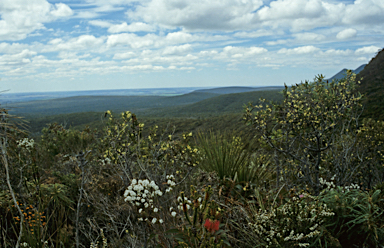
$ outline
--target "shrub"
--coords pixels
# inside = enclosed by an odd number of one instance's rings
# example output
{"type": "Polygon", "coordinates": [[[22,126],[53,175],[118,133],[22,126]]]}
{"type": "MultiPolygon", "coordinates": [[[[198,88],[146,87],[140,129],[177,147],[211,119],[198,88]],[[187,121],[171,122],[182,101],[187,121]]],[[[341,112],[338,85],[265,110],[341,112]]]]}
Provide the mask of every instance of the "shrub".
{"type": "Polygon", "coordinates": [[[249,239],[253,243],[249,245],[259,247],[318,247],[327,243],[335,243],[332,245],[337,245],[337,240],[333,240],[327,233],[322,224],[335,214],[324,203],[320,202],[317,198],[305,193],[292,197],[285,203],[280,206],[273,205],[265,210],[252,208],[249,217],[249,225],[252,232],[253,239],[249,239]]]}

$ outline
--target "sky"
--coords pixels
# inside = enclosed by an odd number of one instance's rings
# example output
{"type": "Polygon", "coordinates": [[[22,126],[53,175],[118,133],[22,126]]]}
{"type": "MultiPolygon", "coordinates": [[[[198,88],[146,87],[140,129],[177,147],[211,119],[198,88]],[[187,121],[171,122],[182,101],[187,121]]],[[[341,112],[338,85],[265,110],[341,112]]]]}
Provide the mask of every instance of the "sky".
{"type": "Polygon", "coordinates": [[[0,0],[0,91],[17,92],[69,91],[88,90],[146,88],[244,86],[276,86],[289,85],[312,79],[319,74],[331,77],[343,68],[354,69],[370,61],[384,45],[384,0],[264,0],[61,0],[0,0]]]}

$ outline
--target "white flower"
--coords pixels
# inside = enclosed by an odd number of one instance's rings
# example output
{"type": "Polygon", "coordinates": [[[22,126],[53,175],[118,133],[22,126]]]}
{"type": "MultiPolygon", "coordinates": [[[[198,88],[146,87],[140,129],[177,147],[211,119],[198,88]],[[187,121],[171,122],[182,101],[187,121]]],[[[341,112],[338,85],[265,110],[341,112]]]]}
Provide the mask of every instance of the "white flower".
{"type": "Polygon", "coordinates": [[[131,183],[132,184],[137,184],[137,180],[135,179],[133,179],[131,183]]]}
{"type": "Polygon", "coordinates": [[[145,199],[141,199],[141,202],[144,203],[145,201],[145,199]]]}
{"type": "Polygon", "coordinates": [[[161,218],[159,221],[160,225],[161,224],[164,222],[161,218]]]}
{"type": "Polygon", "coordinates": [[[144,206],[146,208],[150,205],[147,203],[145,203],[144,206]]]}
{"type": "Polygon", "coordinates": [[[155,212],[158,212],[158,208],[155,208],[154,207],[153,212],[157,213],[155,212]]]}
{"type": "Polygon", "coordinates": [[[143,218],[138,218],[139,221],[143,221],[143,218]]]}
{"type": "Polygon", "coordinates": [[[139,212],[140,214],[143,210],[141,207],[139,210],[139,212]]]}
{"type": "Polygon", "coordinates": [[[176,212],[174,211],[170,214],[174,217],[176,216],[176,212]]]}
{"type": "Polygon", "coordinates": [[[157,220],[157,218],[153,218],[152,221],[153,224],[155,224],[157,220]]]}

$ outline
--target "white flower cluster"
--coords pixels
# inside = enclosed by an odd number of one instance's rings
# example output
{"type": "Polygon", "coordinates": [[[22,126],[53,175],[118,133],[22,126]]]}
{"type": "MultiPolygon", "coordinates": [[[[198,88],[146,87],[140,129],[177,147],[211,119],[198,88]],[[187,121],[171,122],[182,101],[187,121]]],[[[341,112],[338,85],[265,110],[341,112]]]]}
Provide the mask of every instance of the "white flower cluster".
{"type": "MultiPolygon", "coordinates": [[[[334,189],[336,188],[335,184],[331,181],[332,182],[328,182],[324,179],[320,177],[319,180],[320,184],[322,185],[326,185],[326,189],[324,190],[329,190],[334,189]]],[[[360,186],[357,184],[355,184],[351,183],[350,186],[344,186],[342,192],[344,192],[344,190],[349,191],[352,189],[360,189],[360,186]]],[[[333,180],[334,180],[335,176],[334,176],[330,179],[333,180]]]]}
{"type": "MultiPolygon", "coordinates": [[[[158,187],[154,181],[149,181],[148,179],[140,180],[133,179],[130,186],[127,189],[124,194],[125,200],[126,201],[136,206],[139,210],[138,209],[139,214],[150,213],[156,213],[160,210],[154,206],[154,198],[157,196],[162,196],[163,194],[158,187]]],[[[163,219],[157,220],[157,218],[153,218],[151,223],[155,224],[158,220],[160,224],[163,223],[163,219]]],[[[147,221],[149,218],[142,219],[144,218],[139,218],[138,221],[147,221]]]]}
{"type": "Polygon", "coordinates": [[[172,175],[167,175],[166,177],[168,186],[170,186],[166,189],[166,193],[167,193],[173,190],[173,188],[176,184],[174,180],[175,180],[175,177],[172,175]]]}
{"type": "Polygon", "coordinates": [[[29,149],[34,147],[34,140],[32,139],[24,138],[24,139],[17,141],[18,147],[24,147],[29,151],[31,150],[29,149]]]}
{"type": "MultiPolygon", "coordinates": [[[[191,208],[192,204],[193,204],[191,200],[190,200],[186,197],[184,197],[184,201],[180,195],[177,199],[178,206],[176,207],[181,211],[183,211],[183,203],[187,204],[186,205],[187,210],[189,210],[191,208]]],[[[202,199],[200,196],[197,200],[199,204],[199,208],[202,208],[203,207],[202,203],[202,199]]]]}
{"type": "Polygon", "coordinates": [[[180,195],[177,199],[178,206],[177,208],[182,211],[183,209],[183,204],[185,201],[187,209],[189,210],[192,204],[192,201],[190,200],[186,197],[184,197],[184,201],[180,195]]]}

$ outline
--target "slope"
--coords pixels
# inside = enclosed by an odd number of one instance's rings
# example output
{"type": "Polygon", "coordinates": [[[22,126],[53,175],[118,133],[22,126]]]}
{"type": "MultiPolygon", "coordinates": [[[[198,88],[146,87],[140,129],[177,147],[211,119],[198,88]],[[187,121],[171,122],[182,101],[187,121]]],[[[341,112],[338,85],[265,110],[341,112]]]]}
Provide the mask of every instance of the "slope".
{"type": "Polygon", "coordinates": [[[384,92],[384,49],[380,50],[375,57],[371,59],[367,66],[357,75],[357,79],[361,81],[359,88],[360,92],[365,96],[363,102],[365,106],[365,109],[362,115],[362,117],[372,118],[378,120],[384,120],[384,98],[383,100],[384,92]]]}

